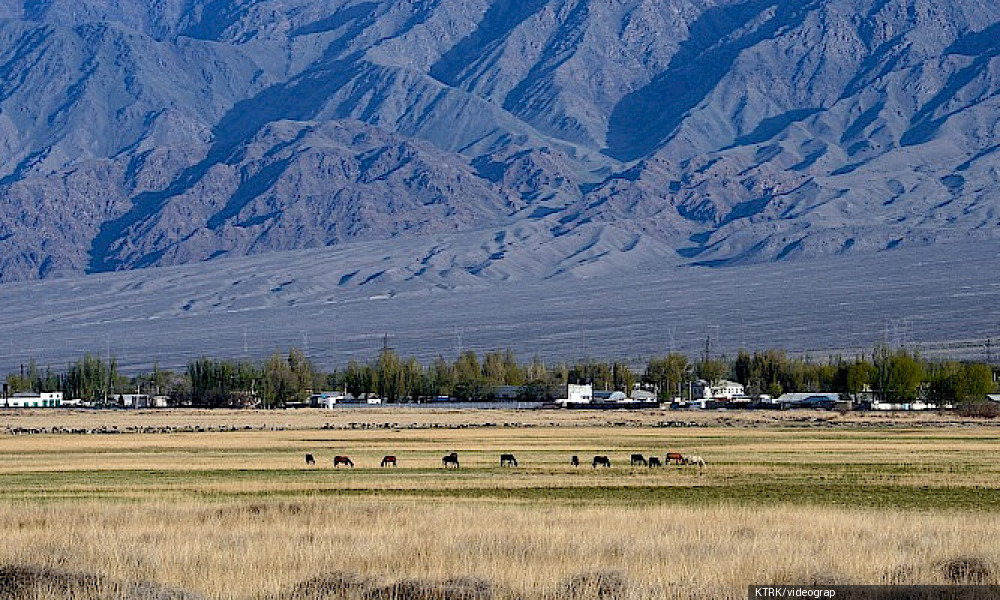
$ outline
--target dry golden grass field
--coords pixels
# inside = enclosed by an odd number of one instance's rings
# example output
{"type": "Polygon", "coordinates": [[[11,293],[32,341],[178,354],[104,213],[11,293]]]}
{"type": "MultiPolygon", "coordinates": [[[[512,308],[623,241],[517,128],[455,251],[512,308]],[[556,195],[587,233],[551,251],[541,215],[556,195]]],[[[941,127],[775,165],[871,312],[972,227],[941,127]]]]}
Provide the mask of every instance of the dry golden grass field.
{"type": "Polygon", "coordinates": [[[873,583],[998,583],[1000,566],[1000,425],[933,414],[912,416],[821,413],[416,411],[381,409],[261,412],[140,411],[136,412],[0,412],[0,577],[0,598],[160,599],[199,598],[252,600],[359,599],[555,599],[745,598],[748,584],[873,583]],[[703,456],[708,466],[629,467],[630,453],[663,456],[669,451],[703,456]],[[460,455],[461,469],[442,469],[441,457],[452,450],[460,455]],[[612,468],[591,468],[589,459],[598,454],[611,457],[612,468]],[[518,467],[500,468],[499,454],[515,453],[518,467]],[[356,466],[333,468],[334,455],[349,455],[356,466]],[[382,456],[398,456],[398,467],[379,468],[382,456]],[[572,468],[569,456],[578,454],[583,464],[572,468]],[[305,465],[305,453],[314,454],[316,465],[305,465]]]}

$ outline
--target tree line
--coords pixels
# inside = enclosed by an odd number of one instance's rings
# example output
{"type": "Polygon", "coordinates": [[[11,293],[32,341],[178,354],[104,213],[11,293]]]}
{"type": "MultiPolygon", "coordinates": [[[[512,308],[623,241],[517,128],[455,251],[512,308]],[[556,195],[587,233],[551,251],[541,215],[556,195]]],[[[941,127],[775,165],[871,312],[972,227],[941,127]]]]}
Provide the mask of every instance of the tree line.
{"type": "Polygon", "coordinates": [[[307,400],[309,395],[324,390],[343,391],[356,397],[377,396],[386,402],[419,401],[445,397],[466,401],[494,399],[502,386],[522,401],[556,399],[566,384],[592,384],[596,390],[630,392],[637,383],[656,391],[661,402],[685,397],[690,385],[700,379],[714,384],[727,378],[741,383],[752,398],[764,394],[777,397],[786,392],[835,392],[854,399],[864,392],[886,402],[909,402],[920,398],[942,404],[977,401],[996,390],[997,368],[987,363],[925,360],[909,350],[878,346],[864,357],[847,358],[835,357],[816,362],[807,357],[792,357],[780,350],[740,351],[734,358],[701,356],[696,361],[678,352],[650,358],[641,372],[622,361],[589,360],[547,364],[536,358],[521,364],[510,349],[493,351],[481,356],[470,350],[450,361],[440,356],[426,365],[385,348],[376,359],[366,362],[353,361],[329,373],[317,369],[300,348],[275,353],[263,361],[201,358],[190,361],[182,373],[153,367],[152,371],[130,376],[120,374],[116,359],[87,354],[58,373],[33,361],[6,377],[8,391],[63,392],[64,396],[101,404],[115,404],[123,393],[138,393],[169,396],[174,403],[204,407],[249,406],[276,407],[307,400]]]}

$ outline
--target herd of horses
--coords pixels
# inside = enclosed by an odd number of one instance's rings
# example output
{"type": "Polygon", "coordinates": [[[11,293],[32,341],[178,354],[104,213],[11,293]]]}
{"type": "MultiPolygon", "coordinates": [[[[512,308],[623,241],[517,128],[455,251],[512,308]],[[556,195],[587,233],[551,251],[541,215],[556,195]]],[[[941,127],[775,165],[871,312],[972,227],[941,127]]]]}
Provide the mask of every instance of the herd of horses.
{"type": "MultiPolygon", "coordinates": [[[[703,469],[707,462],[699,455],[686,455],[674,452],[667,452],[662,464],[658,456],[651,456],[647,457],[642,454],[631,454],[629,466],[644,466],[650,468],[661,467],[665,464],[688,465],[693,465],[703,469]]],[[[457,452],[452,452],[442,457],[441,463],[444,468],[460,468],[460,463],[457,452]]],[[[500,455],[500,467],[518,467],[518,462],[514,454],[504,453],[500,455]]],[[[593,469],[599,466],[610,468],[612,464],[610,458],[605,455],[594,455],[592,462],[593,469]]],[[[349,457],[338,455],[333,458],[334,467],[344,466],[355,467],[354,463],[349,457]]],[[[385,455],[380,462],[381,467],[396,467],[398,462],[395,455],[385,455]]],[[[578,455],[573,455],[570,460],[570,466],[579,467],[581,463],[578,455]]],[[[305,454],[306,465],[316,465],[315,457],[311,454],[305,454]]]]}
{"type": "MultiPolygon", "coordinates": [[[[658,456],[649,456],[648,458],[641,454],[631,454],[629,465],[633,467],[639,465],[651,468],[661,467],[665,464],[692,465],[704,468],[706,464],[705,460],[701,456],[695,455],[685,455],[668,451],[663,462],[661,462],[658,456]]],[[[592,463],[592,467],[611,467],[611,462],[608,456],[599,455],[594,457],[592,463]]],[[[571,457],[571,466],[579,466],[580,462],[578,456],[571,457]]]]}
{"type": "Polygon", "coordinates": [[[630,457],[630,466],[636,466],[638,465],[650,467],[660,467],[664,464],[691,465],[702,467],[706,464],[703,458],[697,455],[685,455],[673,452],[668,452],[665,457],[663,464],[657,456],[649,456],[648,459],[641,454],[632,454],[630,457]]]}

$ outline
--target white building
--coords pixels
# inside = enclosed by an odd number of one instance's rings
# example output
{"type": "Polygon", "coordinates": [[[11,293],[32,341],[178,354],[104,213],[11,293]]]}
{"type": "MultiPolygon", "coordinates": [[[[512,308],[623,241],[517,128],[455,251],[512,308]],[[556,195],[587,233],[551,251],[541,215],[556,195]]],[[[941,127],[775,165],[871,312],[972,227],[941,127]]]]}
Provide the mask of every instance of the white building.
{"type": "Polygon", "coordinates": [[[581,385],[573,384],[567,384],[565,387],[565,396],[556,400],[556,402],[563,404],[592,403],[594,396],[592,384],[585,384],[581,385]]]}
{"type": "Polygon", "coordinates": [[[599,402],[625,402],[629,400],[628,396],[624,392],[613,390],[606,390],[602,391],[593,391],[593,400],[599,402]]]}
{"type": "Polygon", "coordinates": [[[126,408],[134,408],[138,409],[149,408],[164,408],[168,406],[169,401],[169,397],[160,395],[138,394],[121,394],[117,396],[117,399],[122,406],[126,408]]]}
{"type": "Polygon", "coordinates": [[[704,380],[699,380],[693,384],[692,388],[693,400],[708,399],[718,399],[731,400],[745,397],[745,389],[743,385],[737,382],[726,380],[722,380],[713,386],[704,380]]]}
{"type": "Polygon", "coordinates": [[[63,401],[63,392],[57,392],[38,393],[32,392],[20,392],[15,394],[6,400],[6,407],[13,408],[50,408],[62,406],[63,401]]]}
{"type": "Polygon", "coordinates": [[[652,402],[657,400],[656,392],[635,386],[630,394],[630,398],[633,400],[643,402],[652,402]]]}
{"type": "MultiPolygon", "coordinates": [[[[898,403],[885,402],[875,401],[871,403],[871,409],[878,411],[913,411],[936,410],[940,408],[938,404],[930,403],[919,399],[912,402],[898,403]]],[[[944,408],[954,408],[950,404],[944,408]]]]}
{"type": "Polygon", "coordinates": [[[334,408],[338,403],[342,403],[349,400],[353,400],[353,396],[349,398],[347,394],[336,391],[326,391],[311,395],[309,399],[309,405],[313,407],[328,408],[334,408]]]}
{"type": "Polygon", "coordinates": [[[327,391],[313,394],[309,397],[308,404],[310,407],[331,409],[340,404],[348,404],[355,405],[359,404],[380,405],[383,403],[383,399],[374,394],[355,397],[354,395],[336,391],[327,391]]]}

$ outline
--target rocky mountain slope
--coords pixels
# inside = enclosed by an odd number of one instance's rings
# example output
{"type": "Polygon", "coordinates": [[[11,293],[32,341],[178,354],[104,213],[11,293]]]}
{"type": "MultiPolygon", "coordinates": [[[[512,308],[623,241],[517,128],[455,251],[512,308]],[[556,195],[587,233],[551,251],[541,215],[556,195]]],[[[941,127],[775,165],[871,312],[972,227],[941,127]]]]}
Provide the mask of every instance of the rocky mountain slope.
{"type": "Polygon", "coordinates": [[[408,0],[402,1],[314,0],[0,1],[0,282],[200,261],[222,257],[392,239],[409,276],[440,279],[445,272],[486,279],[602,274],[629,264],[729,265],[994,237],[1000,218],[1000,170],[1000,6],[973,0],[726,0],[408,0]],[[427,236],[458,232],[473,241],[435,246],[427,236]]]}

